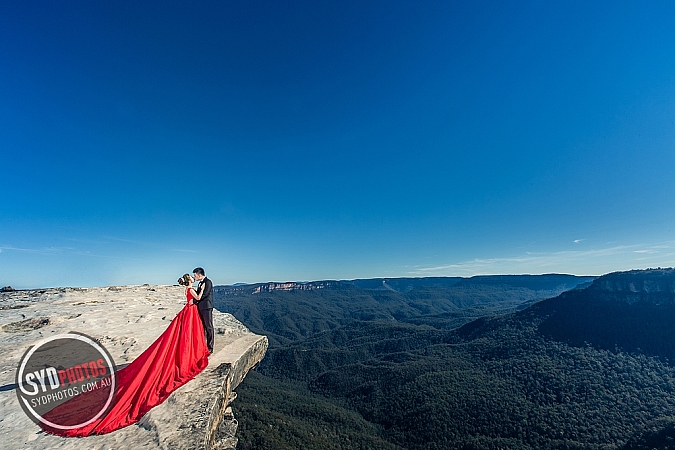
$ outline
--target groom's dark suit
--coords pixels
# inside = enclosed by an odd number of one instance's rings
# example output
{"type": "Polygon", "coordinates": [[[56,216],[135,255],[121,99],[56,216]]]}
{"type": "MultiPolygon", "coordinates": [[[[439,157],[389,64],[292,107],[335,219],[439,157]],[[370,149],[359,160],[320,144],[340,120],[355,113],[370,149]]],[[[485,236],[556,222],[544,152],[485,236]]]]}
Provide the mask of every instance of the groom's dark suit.
{"type": "Polygon", "coordinates": [[[205,277],[200,283],[197,290],[197,294],[201,293],[201,300],[197,302],[198,311],[204,326],[206,341],[209,352],[213,352],[214,344],[214,332],[212,312],[213,310],[213,285],[210,279],[205,277]]]}

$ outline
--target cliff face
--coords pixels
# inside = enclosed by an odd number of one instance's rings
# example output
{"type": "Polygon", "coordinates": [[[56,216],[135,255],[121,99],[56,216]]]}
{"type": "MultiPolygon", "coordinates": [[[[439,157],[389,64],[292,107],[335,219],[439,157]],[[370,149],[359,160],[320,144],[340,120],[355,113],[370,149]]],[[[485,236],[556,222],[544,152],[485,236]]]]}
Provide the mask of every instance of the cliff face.
{"type": "Polygon", "coordinates": [[[663,269],[637,270],[625,272],[618,272],[605,275],[595,280],[589,290],[594,291],[644,293],[648,294],[653,293],[675,293],[675,269],[671,268],[663,269]]]}
{"type": "Polygon", "coordinates": [[[47,336],[75,331],[86,334],[98,340],[111,354],[117,365],[123,365],[133,360],[158,337],[185,303],[182,287],[166,286],[138,286],[83,289],[54,289],[0,293],[0,424],[0,432],[3,436],[3,446],[10,448],[61,448],[65,449],[100,448],[226,449],[236,447],[236,422],[229,407],[236,395],[234,391],[250,369],[264,357],[268,345],[266,337],[254,334],[229,314],[214,310],[215,349],[207,368],[194,379],[173,393],[165,402],[148,412],[139,423],[106,435],[83,438],[63,438],[46,434],[23,413],[14,391],[15,375],[18,363],[28,348],[47,336]]]}
{"type": "Polygon", "coordinates": [[[304,290],[314,290],[332,287],[339,286],[339,282],[323,281],[318,282],[302,283],[295,282],[277,283],[273,282],[258,286],[253,289],[252,293],[255,294],[263,292],[281,291],[304,290]]]}

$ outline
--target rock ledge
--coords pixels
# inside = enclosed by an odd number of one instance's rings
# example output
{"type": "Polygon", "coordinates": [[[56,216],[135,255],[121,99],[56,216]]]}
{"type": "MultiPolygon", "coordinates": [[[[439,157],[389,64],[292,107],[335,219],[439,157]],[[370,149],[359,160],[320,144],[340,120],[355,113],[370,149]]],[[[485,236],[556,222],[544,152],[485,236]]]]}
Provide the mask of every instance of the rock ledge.
{"type": "Polygon", "coordinates": [[[30,346],[50,335],[74,331],[87,334],[102,343],[111,354],[117,365],[123,365],[133,360],[158,337],[185,303],[182,287],[145,285],[83,289],[67,288],[0,292],[0,431],[4,443],[13,448],[108,449],[230,449],[236,447],[236,422],[229,406],[236,396],[234,391],[250,369],[264,358],[268,343],[266,337],[253,334],[231,315],[214,310],[215,350],[206,369],[194,379],[176,391],[163,403],[146,414],[139,423],[106,435],[83,438],[64,438],[46,434],[24,414],[14,393],[15,372],[21,357],[30,346]]]}

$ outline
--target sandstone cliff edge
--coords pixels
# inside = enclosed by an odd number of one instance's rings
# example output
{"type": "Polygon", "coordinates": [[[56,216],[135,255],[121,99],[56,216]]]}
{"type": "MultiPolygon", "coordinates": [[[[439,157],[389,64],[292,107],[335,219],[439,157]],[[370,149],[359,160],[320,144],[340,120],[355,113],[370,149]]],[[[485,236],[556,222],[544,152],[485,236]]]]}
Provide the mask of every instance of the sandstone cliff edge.
{"type": "Polygon", "coordinates": [[[83,438],[64,438],[46,434],[24,414],[14,391],[15,375],[20,359],[29,347],[50,335],[74,332],[87,334],[102,343],[112,356],[118,366],[131,362],[159,336],[185,303],[182,286],[143,286],[98,288],[64,288],[0,292],[0,432],[3,448],[58,449],[220,449],[236,448],[236,422],[229,406],[236,396],[234,390],[248,373],[264,356],[268,345],[267,338],[252,333],[231,315],[214,310],[215,349],[207,368],[193,380],[177,390],[162,404],[147,413],[139,423],[106,435],[83,438]]]}

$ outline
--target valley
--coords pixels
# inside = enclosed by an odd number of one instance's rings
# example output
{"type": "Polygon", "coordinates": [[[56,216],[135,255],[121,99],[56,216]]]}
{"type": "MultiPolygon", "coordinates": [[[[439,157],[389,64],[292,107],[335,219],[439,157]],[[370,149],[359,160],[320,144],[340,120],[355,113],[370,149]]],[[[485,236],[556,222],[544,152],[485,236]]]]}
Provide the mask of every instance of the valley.
{"type": "Polygon", "coordinates": [[[606,449],[671,448],[675,402],[675,370],[670,364],[673,340],[668,325],[675,309],[675,274],[669,269],[611,274],[598,278],[566,278],[564,283],[555,275],[461,279],[450,285],[429,285],[391,282],[391,286],[404,286],[401,290],[381,289],[375,280],[372,290],[343,282],[331,289],[287,291],[262,294],[217,295],[217,307],[227,308],[253,331],[270,336],[271,346],[265,359],[238,389],[237,415],[240,419],[240,448],[524,449],[606,449]]]}

